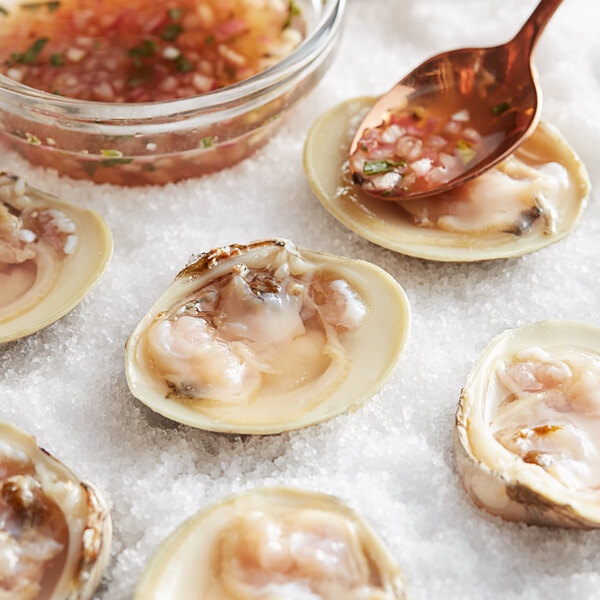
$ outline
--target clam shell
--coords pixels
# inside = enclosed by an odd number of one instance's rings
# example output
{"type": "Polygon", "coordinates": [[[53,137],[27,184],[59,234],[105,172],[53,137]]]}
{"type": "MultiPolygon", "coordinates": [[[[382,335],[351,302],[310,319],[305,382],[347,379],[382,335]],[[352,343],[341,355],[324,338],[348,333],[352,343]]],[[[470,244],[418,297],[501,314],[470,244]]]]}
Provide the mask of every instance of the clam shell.
{"type": "Polygon", "coordinates": [[[89,600],[94,592],[101,578],[103,570],[108,558],[112,533],[112,524],[107,504],[98,490],[91,484],[80,480],[63,464],[38,446],[34,437],[6,422],[0,422],[0,444],[10,447],[10,451],[24,453],[35,466],[34,476],[41,484],[44,494],[59,507],[64,516],[68,529],[68,547],[62,572],[53,590],[43,597],[49,600],[89,600]]]}
{"type": "MultiPolygon", "coordinates": [[[[76,307],[98,282],[107,266],[112,254],[113,242],[109,228],[101,216],[94,211],[69,204],[26,185],[26,194],[31,202],[30,206],[41,210],[56,209],[65,214],[75,225],[77,230],[78,242],[74,253],[60,261],[58,276],[48,291],[19,311],[4,316],[0,315],[0,343],[10,342],[34,333],[53,323],[76,307]]],[[[7,173],[0,173],[0,181],[12,180],[16,182],[20,179],[7,173]]]]}
{"type": "Polygon", "coordinates": [[[294,511],[309,509],[332,512],[342,517],[355,527],[359,536],[363,552],[380,577],[382,587],[396,600],[405,600],[405,583],[398,565],[380,538],[364,520],[337,498],[324,494],[286,487],[268,487],[229,497],[206,508],[187,520],[159,546],[147,564],[143,575],[136,588],[133,600],[184,600],[201,597],[206,598],[206,588],[212,577],[207,572],[216,559],[214,547],[222,531],[231,521],[235,515],[247,514],[254,509],[264,510],[268,515],[287,509],[294,511]]]}
{"type": "Polygon", "coordinates": [[[407,297],[400,285],[387,273],[373,264],[298,248],[283,240],[267,240],[245,245],[233,245],[207,252],[177,275],[176,279],[154,304],[133,331],[126,345],[125,366],[128,384],[133,395],[153,410],[173,420],[202,429],[221,432],[259,434],[276,433],[319,423],[348,410],[355,410],[378,390],[390,375],[406,343],[410,326],[410,309],[407,297]],[[326,269],[347,280],[367,308],[367,313],[361,325],[349,335],[346,351],[351,360],[351,365],[344,379],[333,389],[310,391],[288,397],[290,402],[266,402],[260,394],[246,406],[221,407],[213,402],[205,406],[201,403],[181,402],[139,357],[142,349],[140,340],[150,325],[188,296],[222,275],[229,274],[236,265],[247,265],[252,268],[262,267],[280,252],[287,252],[289,259],[304,261],[311,268],[326,269]]]}
{"type": "Polygon", "coordinates": [[[517,152],[529,152],[545,161],[557,161],[567,169],[571,187],[568,206],[557,218],[552,232],[544,231],[542,227],[535,227],[523,235],[504,232],[494,232],[471,234],[417,226],[399,203],[371,198],[354,185],[344,168],[351,139],[362,117],[375,100],[367,96],[346,101],[323,114],[312,127],[306,142],[304,154],[304,166],[309,183],[320,202],[338,220],[357,234],[374,243],[400,253],[429,260],[463,262],[515,257],[540,249],[564,238],[577,224],[585,207],[590,190],[589,178],[583,164],[556,128],[542,122],[530,139],[525,142],[517,152]]]}
{"type": "Polygon", "coordinates": [[[514,356],[521,348],[538,347],[545,350],[567,346],[600,355],[600,329],[584,323],[568,321],[544,321],[505,331],[492,340],[473,368],[463,389],[456,417],[455,442],[455,456],[464,487],[476,504],[493,514],[512,521],[523,521],[530,524],[578,528],[600,528],[600,498],[566,486],[540,466],[526,462],[500,444],[491,433],[490,424],[495,408],[488,394],[491,376],[500,360],[514,356]]]}

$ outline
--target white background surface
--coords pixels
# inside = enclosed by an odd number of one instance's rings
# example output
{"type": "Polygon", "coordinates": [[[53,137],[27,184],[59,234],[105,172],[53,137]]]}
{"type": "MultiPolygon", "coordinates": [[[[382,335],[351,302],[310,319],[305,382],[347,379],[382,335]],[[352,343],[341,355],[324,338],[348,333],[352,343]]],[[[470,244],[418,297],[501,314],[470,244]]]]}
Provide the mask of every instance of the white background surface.
{"type": "MultiPolygon", "coordinates": [[[[150,552],[185,518],[224,495],[266,484],[291,484],[338,495],[364,516],[382,534],[403,567],[412,599],[600,598],[599,533],[551,530],[506,523],[474,507],[461,488],[452,454],[452,429],[459,392],[473,363],[488,341],[503,329],[546,318],[569,318],[599,324],[600,212],[594,191],[580,227],[566,240],[524,258],[476,264],[439,264],[403,257],[366,242],[340,225],[320,207],[304,178],[301,159],[303,143],[310,124],[322,111],[351,96],[380,93],[432,53],[457,47],[501,43],[513,35],[534,7],[534,0],[349,0],[344,36],[335,64],[315,91],[294,112],[273,141],[250,160],[219,174],[168,187],[130,190],[60,179],[56,173],[29,169],[17,155],[3,156],[1,167],[29,177],[31,184],[103,213],[114,233],[116,254],[99,286],[76,310],[44,331],[1,348],[0,416],[35,434],[42,446],[105,491],[111,501],[115,530],[111,564],[96,597],[103,600],[129,599],[150,552]],[[175,424],[151,412],[129,394],[122,369],[123,348],[130,331],[192,253],[227,244],[274,236],[289,237],[301,246],[372,261],[389,271],[404,286],[413,308],[412,331],[404,357],[388,384],[360,411],[305,430],[271,437],[240,437],[207,433],[175,424]]],[[[598,184],[600,81],[599,0],[565,0],[540,42],[535,55],[545,95],[543,116],[561,129],[587,164],[593,183],[598,184]]]]}

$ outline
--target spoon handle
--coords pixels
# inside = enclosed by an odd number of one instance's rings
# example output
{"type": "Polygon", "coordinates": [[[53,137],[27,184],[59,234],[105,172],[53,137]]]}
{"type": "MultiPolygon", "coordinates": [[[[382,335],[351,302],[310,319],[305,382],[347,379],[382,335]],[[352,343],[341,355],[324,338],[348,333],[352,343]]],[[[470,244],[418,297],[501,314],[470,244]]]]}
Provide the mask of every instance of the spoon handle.
{"type": "Polygon", "coordinates": [[[541,0],[537,7],[518,33],[512,41],[517,42],[517,41],[525,46],[527,51],[532,52],[540,35],[558,7],[564,0],[541,0]]]}

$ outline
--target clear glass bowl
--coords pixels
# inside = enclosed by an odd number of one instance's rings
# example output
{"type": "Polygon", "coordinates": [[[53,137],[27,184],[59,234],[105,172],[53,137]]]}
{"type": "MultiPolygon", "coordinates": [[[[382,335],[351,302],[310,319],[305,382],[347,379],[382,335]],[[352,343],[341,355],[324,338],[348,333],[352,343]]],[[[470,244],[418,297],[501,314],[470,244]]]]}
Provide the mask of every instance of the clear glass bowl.
{"type": "Polygon", "coordinates": [[[290,108],[320,80],[330,64],[339,37],[346,0],[299,0],[307,29],[306,39],[292,54],[272,67],[240,83],[198,96],[157,103],[123,104],[92,102],[61,97],[31,88],[0,74],[0,143],[17,152],[33,164],[54,168],[64,175],[129,186],[167,183],[212,172],[237,163],[266,142],[290,108]]]}

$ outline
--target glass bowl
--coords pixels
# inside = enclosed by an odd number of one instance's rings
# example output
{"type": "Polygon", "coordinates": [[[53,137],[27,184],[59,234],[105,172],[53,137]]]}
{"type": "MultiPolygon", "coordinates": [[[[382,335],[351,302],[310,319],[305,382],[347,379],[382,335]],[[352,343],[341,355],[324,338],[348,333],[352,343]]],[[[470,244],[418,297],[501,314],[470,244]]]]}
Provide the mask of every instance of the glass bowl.
{"type": "Polygon", "coordinates": [[[237,84],[197,96],[156,103],[124,104],[93,102],[57,96],[25,86],[0,74],[0,143],[17,152],[33,164],[53,168],[70,177],[129,186],[167,183],[198,176],[230,166],[246,157],[267,141],[291,107],[321,79],[332,60],[339,36],[346,0],[298,0],[306,23],[306,39],[288,57],[266,70],[237,84]]]}

